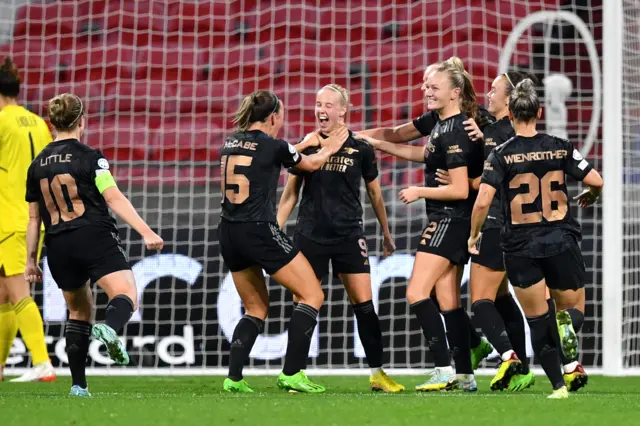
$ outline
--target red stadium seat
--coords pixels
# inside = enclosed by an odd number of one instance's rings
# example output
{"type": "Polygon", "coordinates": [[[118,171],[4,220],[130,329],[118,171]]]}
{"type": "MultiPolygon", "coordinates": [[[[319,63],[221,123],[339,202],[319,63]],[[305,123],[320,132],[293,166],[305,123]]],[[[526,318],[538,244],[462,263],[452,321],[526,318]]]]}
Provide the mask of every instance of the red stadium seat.
{"type": "Polygon", "coordinates": [[[126,111],[165,114],[171,114],[176,112],[177,106],[174,87],[160,82],[141,81],[134,83],[117,83],[110,86],[106,92],[105,111],[126,111]]]}
{"type": "Polygon", "coordinates": [[[238,106],[242,98],[239,86],[235,84],[220,82],[188,82],[179,84],[177,90],[179,106],[179,112],[184,113],[232,113],[238,106]]]}
{"type": "Polygon", "coordinates": [[[165,122],[156,134],[152,144],[153,148],[152,160],[167,161],[218,161],[220,157],[220,151],[225,137],[224,133],[209,120],[205,117],[182,117],[177,121],[165,122]]]}
{"type": "Polygon", "coordinates": [[[124,116],[120,116],[115,118],[109,118],[102,122],[98,120],[90,120],[87,124],[87,129],[84,138],[90,146],[100,149],[109,160],[130,162],[144,160],[148,158],[149,145],[153,134],[144,119],[137,120],[124,116]]]}
{"type": "Polygon", "coordinates": [[[58,2],[46,4],[29,4],[22,7],[17,10],[15,18],[14,36],[18,37],[28,35],[44,39],[47,35],[55,35],[57,39],[71,37],[88,29],[87,24],[92,21],[95,14],[103,13],[105,6],[105,1],[80,0],[71,2],[58,2]]]}
{"type": "Polygon", "coordinates": [[[144,76],[144,69],[137,66],[140,62],[142,58],[140,51],[136,47],[114,43],[102,43],[98,44],[88,44],[86,48],[69,50],[62,52],[62,57],[61,62],[68,66],[69,81],[82,81],[86,80],[109,81],[115,81],[120,79],[141,78],[144,76]]]}
{"type": "Polygon", "coordinates": [[[282,59],[282,70],[285,74],[296,73],[312,73],[316,75],[348,75],[350,66],[352,59],[352,53],[347,45],[335,43],[329,44],[321,42],[303,41],[299,43],[293,43],[287,46],[282,59]]]}
{"type": "Polygon", "coordinates": [[[272,75],[277,68],[271,56],[271,50],[270,45],[266,44],[262,45],[246,45],[241,44],[226,46],[222,48],[215,48],[210,51],[210,55],[211,73],[210,78],[215,81],[219,81],[234,82],[240,79],[247,79],[272,75]]]}
{"type": "Polygon", "coordinates": [[[80,97],[84,103],[85,109],[88,115],[99,114],[102,110],[103,90],[104,88],[97,84],[89,82],[80,82],[70,83],[63,82],[59,83],[47,84],[40,87],[29,87],[26,91],[28,101],[37,114],[44,116],[48,114],[47,108],[49,100],[58,95],[64,93],[72,93],[80,97]]]}
{"type": "Polygon", "coordinates": [[[164,32],[166,27],[171,19],[168,14],[168,6],[167,1],[151,0],[153,1],[141,0],[132,1],[126,0],[111,0],[102,16],[98,15],[94,15],[94,19],[105,29],[134,30],[141,32],[151,30],[160,32],[164,32]]]}
{"type": "Polygon", "coordinates": [[[377,44],[373,44],[367,48],[365,56],[371,72],[394,72],[406,70],[424,69],[428,65],[439,60],[436,50],[430,50],[425,46],[420,43],[390,42],[384,42],[377,44]]]}
{"type": "Polygon", "coordinates": [[[185,82],[187,81],[202,80],[205,76],[205,69],[208,64],[208,50],[200,48],[197,42],[193,39],[183,39],[179,43],[166,40],[162,41],[158,40],[140,50],[140,55],[137,63],[143,65],[138,69],[142,70],[146,69],[144,74],[153,80],[168,81],[173,81],[177,80],[185,82]]]}
{"type": "Polygon", "coordinates": [[[255,9],[247,11],[245,15],[241,16],[236,22],[243,25],[249,32],[247,40],[252,41],[265,42],[269,40],[298,39],[315,39],[320,35],[316,31],[320,13],[314,2],[298,0],[296,1],[289,1],[285,4],[280,5],[270,2],[259,2],[255,9]]]}
{"type": "Polygon", "coordinates": [[[185,33],[196,33],[225,32],[230,30],[230,24],[239,12],[239,2],[229,2],[225,0],[215,0],[213,1],[191,3],[187,2],[176,2],[169,5],[168,15],[173,18],[169,22],[168,32],[179,31],[185,33]]]}
{"type": "Polygon", "coordinates": [[[12,58],[20,73],[22,81],[28,85],[39,85],[51,83],[55,81],[60,70],[59,65],[59,58],[55,49],[52,45],[35,38],[17,40],[9,45],[0,46],[0,54],[3,58],[7,56],[12,58]]]}

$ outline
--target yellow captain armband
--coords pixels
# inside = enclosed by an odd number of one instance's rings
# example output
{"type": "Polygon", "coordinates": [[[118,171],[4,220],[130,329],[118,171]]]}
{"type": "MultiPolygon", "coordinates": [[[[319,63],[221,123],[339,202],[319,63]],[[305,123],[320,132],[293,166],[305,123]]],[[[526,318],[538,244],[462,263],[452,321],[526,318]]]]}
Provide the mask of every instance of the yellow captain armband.
{"type": "Polygon", "coordinates": [[[96,176],[94,180],[97,188],[101,194],[107,189],[113,187],[117,186],[115,181],[113,177],[110,172],[111,171],[105,170],[96,170],[96,176]]]}

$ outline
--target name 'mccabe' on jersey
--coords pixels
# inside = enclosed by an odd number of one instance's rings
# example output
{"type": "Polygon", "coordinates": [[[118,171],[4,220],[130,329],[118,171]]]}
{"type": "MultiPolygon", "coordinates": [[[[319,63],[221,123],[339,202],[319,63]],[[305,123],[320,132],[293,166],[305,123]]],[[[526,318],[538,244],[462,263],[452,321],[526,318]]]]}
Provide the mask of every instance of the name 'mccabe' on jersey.
{"type": "MultiPolygon", "coordinates": [[[[424,150],[424,157],[425,167],[424,174],[425,186],[434,188],[440,186],[436,179],[436,173],[438,169],[450,170],[461,167],[467,167],[469,178],[479,177],[482,172],[482,147],[470,140],[463,123],[468,117],[461,113],[443,120],[438,121],[432,131],[424,150]]],[[[466,200],[445,201],[426,199],[426,212],[430,221],[448,217],[464,219],[469,219],[476,193],[470,193],[466,200]]]]}
{"type": "MultiPolygon", "coordinates": [[[[356,236],[361,236],[363,231],[362,226],[363,209],[360,198],[361,179],[370,182],[378,178],[378,169],[374,149],[366,142],[355,138],[350,131],[350,136],[336,154],[332,155],[320,169],[310,173],[293,169],[289,173],[303,177],[304,183],[297,221],[296,232],[320,244],[334,244],[356,236]]],[[[321,147],[309,147],[302,153],[310,155],[318,151],[321,147]]]]}
{"type": "Polygon", "coordinates": [[[568,249],[573,241],[582,239],[580,226],[572,215],[565,179],[565,174],[582,181],[593,168],[573,146],[571,142],[545,134],[538,134],[532,137],[516,136],[493,151],[486,162],[481,182],[502,190],[506,197],[502,204],[505,217],[505,226],[502,233],[502,246],[504,251],[512,254],[535,258],[549,257],[568,249]]]}
{"type": "MultiPolygon", "coordinates": [[[[515,136],[515,131],[508,117],[505,117],[486,126],[483,131],[484,135],[483,145],[484,149],[484,159],[486,160],[494,149],[515,136]]],[[[501,191],[497,191],[489,210],[487,218],[483,227],[483,231],[488,229],[501,228],[504,223],[504,218],[502,210],[501,201],[503,195],[501,191]]]]}
{"type": "Polygon", "coordinates": [[[102,153],[74,139],[69,139],[49,143],[34,160],[28,170],[26,198],[26,202],[38,202],[41,217],[45,226],[47,235],[52,235],[86,226],[104,227],[117,233],[116,221],[109,213],[107,205],[96,183],[96,178],[104,173],[108,173],[109,163],[102,153]]]}
{"type": "Polygon", "coordinates": [[[244,132],[239,132],[227,138],[221,151],[222,219],[233,222],[276,222],[276,195],[281,167],[292,167],[298,164],[302,158],[295,148],[286,141],[274,138],[259,130],[251,130],[244,132]]]}

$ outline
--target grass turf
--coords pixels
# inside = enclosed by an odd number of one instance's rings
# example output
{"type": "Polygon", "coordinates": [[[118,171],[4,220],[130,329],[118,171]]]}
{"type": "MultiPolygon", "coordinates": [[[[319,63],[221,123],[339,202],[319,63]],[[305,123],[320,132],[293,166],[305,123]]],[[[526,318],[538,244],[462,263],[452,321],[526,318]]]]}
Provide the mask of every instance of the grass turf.
{"type": "Polygon", "coordinates": [[[479,377],[480,392],[474,394],[460,393],[417,393],[411,389],[425,377],[394,377],[408,388],[404,393],[394,395],[369,392],[367,377],[311,377],[328,388],[327,393],[316,395],[286,393],[276,388],[275,377],[250,377],[246,379],[257,393],[250,394],[230,394],[221,392],[223,377],[89,377],[92,399],[66,397],[70,387],[70,377],[59,377],[55,383],[0,383],[0,424],[8,426],[87,425],[168,426],[245,424],[257,426],[298,424],[302,426],[319,425],[407,425],[426,424],[443,425],[486,424],[583,426],[601,424],[631,424],[640,418],[640,377],[613,378],[592,376],[588,386],[566,400],[546,400],[551,388],[546,378],[538,375],[535,387],[520,394],[488,392],[489,378],[479,377]]]}

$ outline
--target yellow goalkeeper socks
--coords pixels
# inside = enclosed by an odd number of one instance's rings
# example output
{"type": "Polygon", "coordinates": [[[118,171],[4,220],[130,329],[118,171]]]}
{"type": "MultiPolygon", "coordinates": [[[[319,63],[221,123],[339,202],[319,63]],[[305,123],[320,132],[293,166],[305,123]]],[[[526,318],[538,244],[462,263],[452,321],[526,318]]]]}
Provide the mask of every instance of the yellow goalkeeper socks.
{"type": "Polygon", "coordinates": [[[42,318],[38,308],[34,301],[31,297],[26,297],[15,304],[14,309],[16,314],[18,325],[22,338],[30,352],[32,357],[32,364],[36,365],[50,360],[44,338],[44,331],[42,318]]]}
{"type": "Polygon", "coordinates": [[[14,340],[17,334],[18,329],[18,325],[15,311],[13,307],[9,302],[5,304],[0,304],[0,366],[6,364],[14,340]]]}

